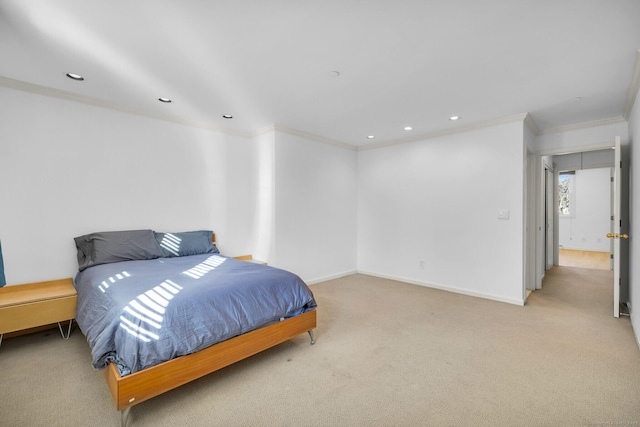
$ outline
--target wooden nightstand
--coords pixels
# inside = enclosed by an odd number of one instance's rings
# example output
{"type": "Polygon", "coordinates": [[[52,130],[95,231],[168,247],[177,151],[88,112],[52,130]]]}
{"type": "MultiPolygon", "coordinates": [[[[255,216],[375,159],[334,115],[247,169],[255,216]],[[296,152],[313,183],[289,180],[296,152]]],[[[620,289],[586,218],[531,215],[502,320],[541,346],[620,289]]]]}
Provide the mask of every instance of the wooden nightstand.
{"type": "Polygon", "coordinates": [[[255,263],[263,265],[267,265],[267,263],[266,262],[253,259],[252,255],[244,255],[240,256],[237,256],[233,258],[242,261],[255,263]]]}
{"type": "Polygon", "coordinates": [[[57,323],[63,339],[68,339],[71,331],[72,320],[74,319],[77,300],[77,294],[71,278],[4,287],[0,289],[0,345],[4,334],[45,325],[57,323]],[[69,321],[69,325],[66,336],[60,322],[69,321]]]}

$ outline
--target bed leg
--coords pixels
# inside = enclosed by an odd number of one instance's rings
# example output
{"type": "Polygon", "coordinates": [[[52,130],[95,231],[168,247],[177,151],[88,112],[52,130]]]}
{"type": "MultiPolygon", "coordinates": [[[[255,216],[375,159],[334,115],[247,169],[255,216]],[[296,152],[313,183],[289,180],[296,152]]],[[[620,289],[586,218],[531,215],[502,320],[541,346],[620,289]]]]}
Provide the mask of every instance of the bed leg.
{"type": "Polygon", "coordinates": [[[131,407],[127,407],[121,411],[121,427],[126,427],[131,407]]]}
{"type": "Polygon", "coordinates": [[[310,341],[311,345],[315,344],[315,335],[313,330],[309,330],[308,333],[310,337],[310,341]]]}

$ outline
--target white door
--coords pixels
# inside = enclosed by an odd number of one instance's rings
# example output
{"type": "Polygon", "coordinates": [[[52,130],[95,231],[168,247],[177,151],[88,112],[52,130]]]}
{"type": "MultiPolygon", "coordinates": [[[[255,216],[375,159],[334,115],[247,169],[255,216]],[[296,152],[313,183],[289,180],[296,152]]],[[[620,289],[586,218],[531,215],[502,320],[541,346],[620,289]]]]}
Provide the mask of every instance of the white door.
{"type": "Polygon", "coordinates": [[[545,235],[545,256],[545,269],[548,270],[552,268],[554,264],[554,216],[557,210],[557,209],[554,203],[554,175],[552,171],[548,169],[545,169],[545,228],[546,226],[545,235]]]}
{"type": "Polygon", "coordinates": [[[613,240],[613,268],[614,272],[613,289],[613,293],[614,317],[619,317],[620,313],[620,308],[621,296],[623,296],[623,302],[627,302],[627,292],[626,292],[628,265],[628,244],[626,239],[628,238],[628,200],[625,199],[628,193],[626,160],[621,148],[620,137],[618,136],[615,141],[614,172],[614,213],[613,232],[606,235],[613,240]]]}

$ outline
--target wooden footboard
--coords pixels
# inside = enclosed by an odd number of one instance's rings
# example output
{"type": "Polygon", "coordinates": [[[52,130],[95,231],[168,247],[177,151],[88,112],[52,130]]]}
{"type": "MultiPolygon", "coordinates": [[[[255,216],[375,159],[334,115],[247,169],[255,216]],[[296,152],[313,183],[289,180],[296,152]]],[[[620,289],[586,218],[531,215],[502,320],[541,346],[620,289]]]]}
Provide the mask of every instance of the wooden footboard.
{"type": "Polygon", "coordinates": [[[314,310],[233,338],[192,354],[180,357],[144,370],[122,377],[113,363],[103,371],[117,410],[120,411],[156,396],[267,349],[308,331],[315,329],[316,325],[316,311],[314,310]]]}

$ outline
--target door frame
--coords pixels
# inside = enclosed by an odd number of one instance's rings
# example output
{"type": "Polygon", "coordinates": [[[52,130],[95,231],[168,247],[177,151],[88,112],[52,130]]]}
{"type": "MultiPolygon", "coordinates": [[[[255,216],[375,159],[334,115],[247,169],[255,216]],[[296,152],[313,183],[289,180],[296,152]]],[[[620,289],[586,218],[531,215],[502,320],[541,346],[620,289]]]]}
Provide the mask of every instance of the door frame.
{"type": "MultiPolygon", "coordinates": [[[[544,246],[544,271],[551,269],[555,263],[554,261],[555,247],[554,231],[557,226],[554,215],[556,203],[555,193],[556,183],[553,165],[549,165],[543,162],[544,170],[544,226],[543,230],[544,246]]],[[[537,289],[541,289],[541,282],[540,285],[537,289]]]]}
{"type": "MultiPolygon", "coordinates": [[[[537,192],[535,207],[535,215],[529,215],[526,226],[534,226],[537,233],[535,240],[537,243],[536,250],[529,254],[529,260],[533,262],[536,267],[535,278],[535,285],[536,289],[542,289],[542,281],[546,272],[545,243],[545,238],[543,234],[547,232],[545,229],[545,213],[546,189],[544,184],[545,176],[545,163],[542,157],[549,156],[580,153],[614,148],[614,135],[610,141],[586,146],[579,146],[561,149],[548,149],[535,152],[536,160],[536,172],[537,192]],[[531,222],[535,220],[535,224],[531,222]]],[[[558,265],[558,233],[557,226],[559,219],[558,213],[554,208],[553,229],[553,234],[554,238],[553,247],[554,255],[553,253],[554,265],[558,265]]],[[[554,203],[554,207],[557,202],[557,171],[554,171],[553,197],[554,203]]],[[[527,288],[527,284],[523,282],[523,291],[526,295],[527,288]]],[[[625,198],[628,204],[628,186],[627,184],[625,198]]],[[[524,241],[525,248],[529,245],[529,241],[524,241]]],[[[530,237],[525,234],[525,240],[530,237]]],[[[628,277],[628,273],[624,276],[628,277]]]]}

